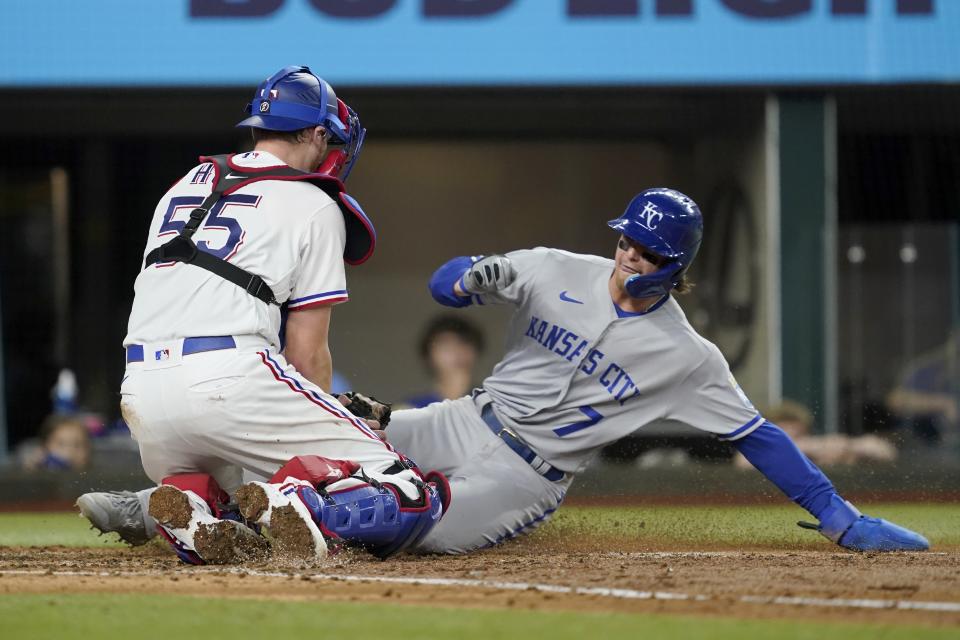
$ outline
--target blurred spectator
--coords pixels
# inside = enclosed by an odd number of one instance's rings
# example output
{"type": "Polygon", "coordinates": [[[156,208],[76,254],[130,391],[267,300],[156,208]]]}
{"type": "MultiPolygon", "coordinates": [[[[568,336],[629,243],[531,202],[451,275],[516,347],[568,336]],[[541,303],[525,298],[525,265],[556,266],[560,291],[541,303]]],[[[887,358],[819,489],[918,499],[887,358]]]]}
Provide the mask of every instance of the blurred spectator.
{"type": "Polygon", "coordinates": [[[76,414],[52,414],[45,419],[40,431],[40,442],[38,447],[29,448],[23,451],[21,459],[23,466],[28,469],[68,470],[84,470],[89,463],[91,448],[90,437],[83,416],[76,414]]]}
{"type": "MultiPolygon", "coordinates": [[[[841,465],[850,465],[865,461],[890,462],[896,460],[898,452],[893,444],[875,435],[849,436],[836,434],[826,435],[812,435],[813,415],[807,407],[798,402],[786,399],[781,403],[762,413],[764,417],[787,433],[802,452],[817,464],[822,466],[841,465]]],[[[740,468],[750,468],[750,464],[739,452],[734,459],[735,465],[740,468]]]]}
{"type": "Polygon", "coordinates": [[[38,436],[21,442],[15,451],[14,456],[20,467],[25,469],[72,470],[83,470],[89,465],[91,457],[91,437],[105,430],[104,422],[95,414],[82,412],[77,402],[77,381],[74,372],[66,368],[60,370],[56,382],[50,391],[51,411],[41,425],[38,436]]]}
{"type": "Polygon", "coordinates": [[[933,427],[932,439],[954,446],[960,444],[960,327],[955,327],[944,345],[909,362],[901,374],[899,383],[886,398],[887,407],[897,415],[915,422],[926,421],[933,427]]]}
{"type": "Polygon", "coordinates": [[[445,399],[455,399],[467,395],[473,386],[475,366],[484,349],[484,339],[482,331],[470,321],[455,315],[441,315],[432,319],[426,327],[419,344],[419,354],[432,379],[432,391],[409,398],[406,403],[416,408],[420,408],[445,399]]]}

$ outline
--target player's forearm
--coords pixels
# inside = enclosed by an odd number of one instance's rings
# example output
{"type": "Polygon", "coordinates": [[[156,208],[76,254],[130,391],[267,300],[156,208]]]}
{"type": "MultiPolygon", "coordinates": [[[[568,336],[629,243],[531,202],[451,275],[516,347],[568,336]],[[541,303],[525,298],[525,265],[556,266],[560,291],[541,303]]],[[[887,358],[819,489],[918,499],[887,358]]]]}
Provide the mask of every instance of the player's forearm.
{"type": "Polygon", "coordinates": [[[509,257],[501,253],[486,256],[454,258],[443,265],[433,274],[429,284],[432,295],[438,302],[447,306],[458,307],[466,306],[474,301],[474,295],[478,303],[483,304],[489,299],[480,297],[490,295],[492,301],[501,301],[515,299],[517,295],[503,296],[517,278],[517,269],[509,257]]]}
{"type": "Polygon", "coordinates": [[[801,452],[787,434],[771,423],[766,422],[759,428],[739,440],[733,442],[735,448],[786,495],[797,504],[819,519],[821,515],[829,505],[833,496],[837,495],[835,488],[825,474],[801,452]]]}
{"type": "Polygon", "coordinates": [[[323,346],[308,353],[292,356],[287,353],[287,359],[302,375],[325,391],[330,392],[332,381],[332,355],[328,346],[323,346]]]}
{"type": "Polygon", "coordinates": [[[472,262],[471,258],[466,256],[459,256],[448,261],[436,270],[429,281],[428,287],[434,300],[441,305],[460,308],[471,304],[470,295],[463,290],[460,280],[466,271],[470,269],[472,262]]]}
{"type": "Polygon", "coordinates": [[[292,312],[288,315],[285,332],[286,342],[284,353],[287,360],[305,377],[325,390],[329,391],[332,379],[332,359],[329,348],[328,338],[332,309],[331,305],[325,305],[292,312]]]}

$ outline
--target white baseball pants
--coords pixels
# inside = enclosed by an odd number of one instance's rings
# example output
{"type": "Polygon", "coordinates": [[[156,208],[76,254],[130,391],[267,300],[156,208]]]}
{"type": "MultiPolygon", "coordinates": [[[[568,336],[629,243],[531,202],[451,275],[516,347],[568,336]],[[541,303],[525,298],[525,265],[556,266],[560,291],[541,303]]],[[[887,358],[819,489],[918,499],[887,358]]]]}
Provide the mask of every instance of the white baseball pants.
{"type": "Polygon", "coordinates": [[[353,460],[369,471],[381,472],[398,461],[398,455],[334,398],[298,373],[277,351],[259,337],[237,336],[237,348],[181,355],[182,340],[143,345],[144,361],[128,363],[121,389],[121,411],[139,447],[144,471],[155,483],[172,474],[203,472],[211,474],[225,491],[232,492],[244,482],[243,471],[248,471],[246,479],[267,479],[294,455],[314,455],[353,460]]]}

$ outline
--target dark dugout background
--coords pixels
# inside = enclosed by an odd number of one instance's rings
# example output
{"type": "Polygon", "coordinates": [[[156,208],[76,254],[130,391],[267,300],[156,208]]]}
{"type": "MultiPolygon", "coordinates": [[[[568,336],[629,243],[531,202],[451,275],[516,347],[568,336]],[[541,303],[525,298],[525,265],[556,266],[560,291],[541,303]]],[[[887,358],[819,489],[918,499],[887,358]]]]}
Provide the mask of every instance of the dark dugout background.
{"type": "MultiPolygon", "coordinates": [[[[424,286],[431,271],[448,257],[544,245],[603,255],[611,254],[614,240],[606,226],[634,193],[648,186],[669,185],[689,192],[704,208],[708,235],[693,276],[701,285],[685,303],[693,321],[724,348],[742,385],[759,405],[776,392],[769,381],[771,292],[779,292],[790,311],[790,282],[811,278],[811,265],[784,263],[780,280],[772,281],[766,222],[771,95],[802,105],[833,101],[836,116],[837,290],[824,292],[837,315],[838,424],[823,426],[857,432],[884,418],[882,400],[907,362],[943,342],[958,317],[958,213],[960,209],[960,91],[955,86],[871,88],[828,87],[804,90],[718,89],[337,89],[359,112],[370,137],[349,186],[378,226],[378,251],[368,264],[347,270],[351,301],[334,312],[332,345],[336,367],[359,389],[397,400],[424,388],[428,381],[416,357],[416,340],[423,322],[438,310],[424,286]]],[[[116,391],[123,369],[121,344],[148,223],[156,202],[170,184],[194,164],[197,155],[246,148],[246,135],[232,128],[249,96],[239,89],[150,90],[142,89],[25,90],[0,91],[0,223],[0,292],[9,444],[32,435],[50,406],[49,391],[61,366],[77,371],[82,405],[115,418],[116,391]]],[[[481,369],[486,373],[498,357],[506,309],[467,310],[487,329],[489,349],[481,369]]],[[[779,178],[795,184],[798,193],[818,189],[802,171],[779,178]]],[[[802,337],[784,334],[783,351],[807,349],[802,337]]]]}

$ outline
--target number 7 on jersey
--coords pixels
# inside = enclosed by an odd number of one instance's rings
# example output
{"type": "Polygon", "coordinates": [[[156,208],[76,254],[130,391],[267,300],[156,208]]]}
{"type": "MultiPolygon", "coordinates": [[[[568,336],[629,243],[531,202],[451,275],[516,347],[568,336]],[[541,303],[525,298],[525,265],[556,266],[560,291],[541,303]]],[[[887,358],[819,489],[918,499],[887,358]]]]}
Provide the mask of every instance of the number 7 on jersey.
{"type": "Polygon", "coordinates": [[[587,420],[574,423],[553,429],[554,433],[559,437],[564,437],[571,434],[596,425],[604,416],[587,404],[578,408],[582,413],[587,416],[587,420]]]}

